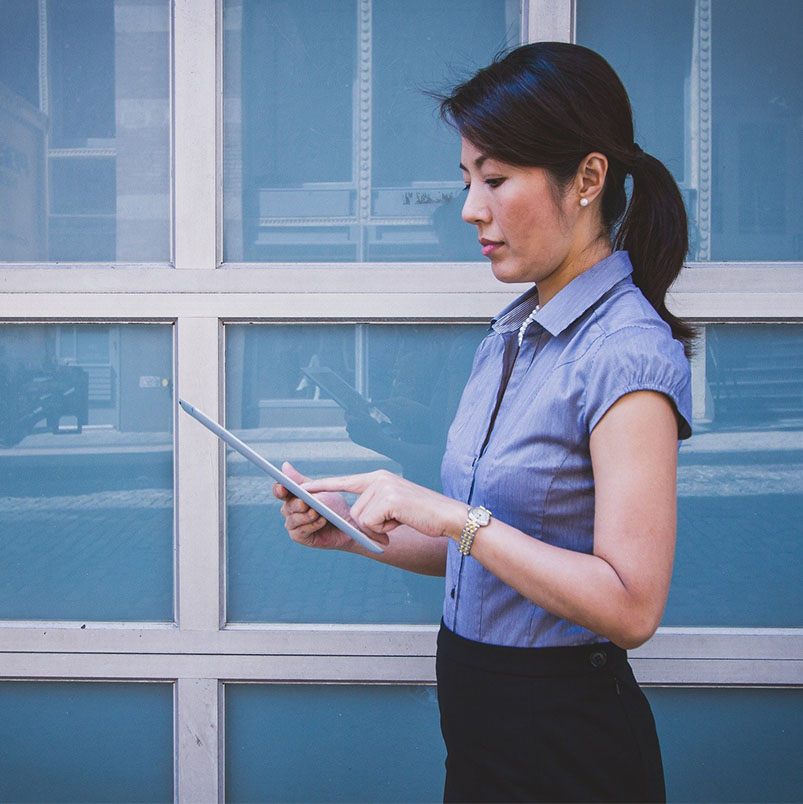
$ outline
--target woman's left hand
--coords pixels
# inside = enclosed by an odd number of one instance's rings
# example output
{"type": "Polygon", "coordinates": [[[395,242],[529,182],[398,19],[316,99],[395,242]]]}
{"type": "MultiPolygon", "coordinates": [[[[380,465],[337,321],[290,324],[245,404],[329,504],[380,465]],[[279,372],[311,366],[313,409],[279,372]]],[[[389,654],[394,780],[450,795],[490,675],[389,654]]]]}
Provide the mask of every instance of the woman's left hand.
{"type": "Polygon", "coordinates": [[[311,493],[338,491],[355,493],[360,495],[350,510],[351,517],[362,531],[368,534],[385,534],[402,525],[406,525],[429,537],[457,537],[461,533],[466,517],[466,505],[384,470],[369,473],[326,478],[304,482],[303,487],[311,493]]]}

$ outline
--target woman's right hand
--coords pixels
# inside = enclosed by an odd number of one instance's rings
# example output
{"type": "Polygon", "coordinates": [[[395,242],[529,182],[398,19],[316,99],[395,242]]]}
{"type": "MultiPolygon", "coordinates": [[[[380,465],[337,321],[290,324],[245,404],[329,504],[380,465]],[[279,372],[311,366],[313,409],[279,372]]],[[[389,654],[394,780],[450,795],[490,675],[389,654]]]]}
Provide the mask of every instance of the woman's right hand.
{"type": "MultiPolygon", "coordinates": [[[[349,550],[354,544],[350,537],[335,527],[305,502],[291,494],[282,484],[276,483],[272,489],[274,496],[283,502],[281,513],[285,518],[285,526],[292,540],[300,544],[321,549],[330,549],[349,550]]],[[[324,503],[345,519],[350,522],[349,506],[346,500],[340,493],[326,492],[318,495],[324,503]]],[[[299,473],[290,463],[286,462],[282,466],[282,471],[299,484],[311,479],[299,473]]]]}

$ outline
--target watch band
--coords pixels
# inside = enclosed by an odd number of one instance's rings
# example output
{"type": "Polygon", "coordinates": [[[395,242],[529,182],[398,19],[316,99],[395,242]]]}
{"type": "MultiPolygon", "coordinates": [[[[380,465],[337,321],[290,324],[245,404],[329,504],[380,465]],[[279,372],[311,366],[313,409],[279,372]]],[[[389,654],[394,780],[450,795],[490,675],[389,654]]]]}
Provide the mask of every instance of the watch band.
{"type": "Polygon", "coordinates": [[[479,528],[487,525],[490,521],[492,515],[490,511],[482,506],[476,506],[469,508],[465,525],[462,531],[460,539],[458,543],[458,551],[464,556],[470,555],[476,533],[479,528]]]}

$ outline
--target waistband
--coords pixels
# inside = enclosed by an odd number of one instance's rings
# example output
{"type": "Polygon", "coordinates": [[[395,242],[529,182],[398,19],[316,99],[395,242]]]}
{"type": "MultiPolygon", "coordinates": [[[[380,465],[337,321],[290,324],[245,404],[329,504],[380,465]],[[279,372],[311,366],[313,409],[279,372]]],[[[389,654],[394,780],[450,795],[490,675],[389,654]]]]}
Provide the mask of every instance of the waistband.
{"type": "Polygon", "coordinates": [[[484,670],[523,676],[539,677],[596,674],[604,668],[619,668],[627,666],[627,652],[609,641],[575,646],[547,647],[515,647],[482,643],[459,636],[450,630],[441,622],[438,638],[438,657],[484,670]]]}

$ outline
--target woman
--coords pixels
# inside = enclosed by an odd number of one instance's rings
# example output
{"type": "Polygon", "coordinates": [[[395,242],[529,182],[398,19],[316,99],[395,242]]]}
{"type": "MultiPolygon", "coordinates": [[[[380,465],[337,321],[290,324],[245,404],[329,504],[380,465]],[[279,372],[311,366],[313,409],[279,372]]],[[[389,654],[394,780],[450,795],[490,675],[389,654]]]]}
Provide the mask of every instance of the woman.
{"type": "MultiPolygon", "coordinates": [[[[441,724],[447,748],[446,801],[656,801],[664,798],[663,772],[652,714],[630,671],[625,651],[648,640],[660,622],[669,588],[675,540],[677,441],[690,435],[690,371],[684,351],[692,332],[666,310],[663,297],[680,270],[687,247],[686,219],[680,192],[665,167],[634,144],[629,98],[614,72],[600,56],[575,44],[541,43],[520,47],[479,72],[442,101],[441,112],[462,134],[461,166],[468,190],[462,217],[476,227],[482,251],[500,281],[533,283],[533,287],[498,315],[480,348],[449,435],[442,468],[443,496],[385,472],[309,481],[307,489],[318,492],[387,548],[379,559],[414,571],[447,576],[437,664],[441,724]],[[360,494],[350,511],[338,491],[360,494]],[[629,206],[623,184],[628,173],[634,182],[629,206]]],[[[364,552],[279,486],[275,488],[292,539],[310,546],[364,552]]]]}

